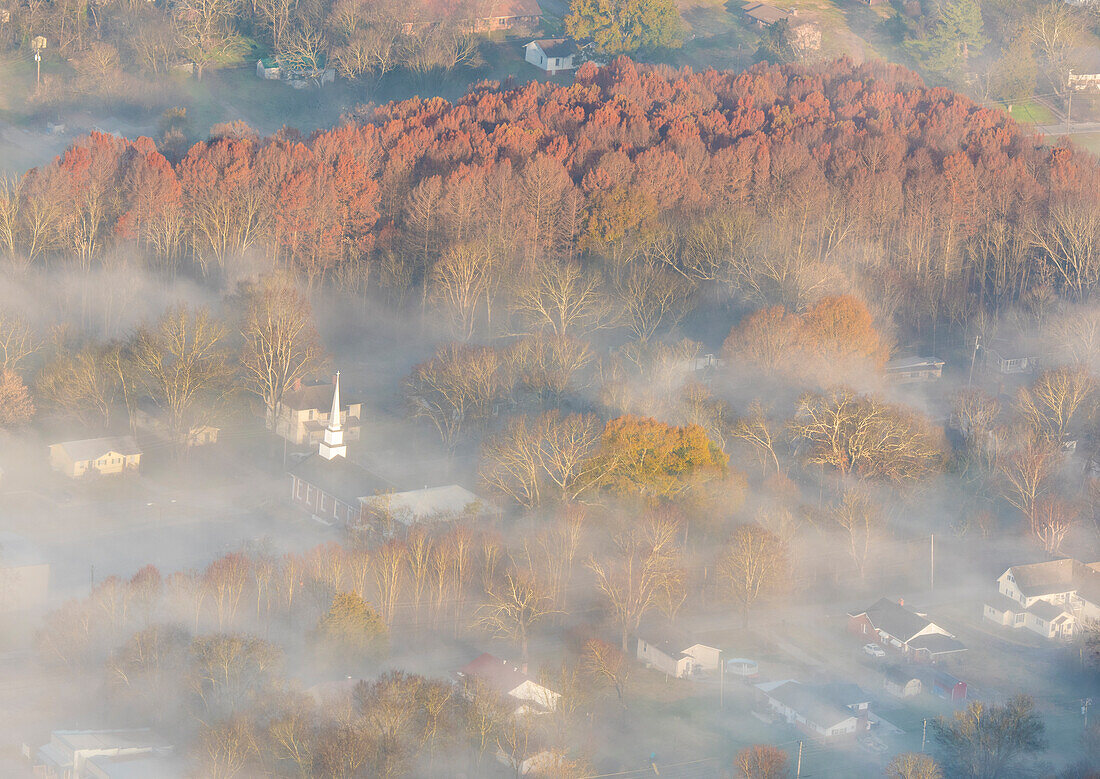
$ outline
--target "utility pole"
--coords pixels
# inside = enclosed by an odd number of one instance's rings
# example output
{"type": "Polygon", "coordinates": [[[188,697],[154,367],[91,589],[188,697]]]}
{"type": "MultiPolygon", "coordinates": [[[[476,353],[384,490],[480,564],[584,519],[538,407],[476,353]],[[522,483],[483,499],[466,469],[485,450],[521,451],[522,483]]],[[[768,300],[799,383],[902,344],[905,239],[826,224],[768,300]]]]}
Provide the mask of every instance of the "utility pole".
{"type": "Polygon", "coordinates": [[[926,747],[927,727],[927,718],[923,719],[922,734],[922,743],[921,752],[923,753],[926,747]]]}
{"type": "Polygon", "coordinates": [[[798,751],[796,773],[796,779],[800,779],[801,775],[802,754],[803,748],[803,741],[799,741],[799,746],[798,751]]]}
{"type": "Polygon", "coordinates": [[[47,39],[43,36],[37,36],[32,39],[32,48],[34,52],[34,57],[36,64],[36,85],[40,87],[40,74],[41,52],[47,45],[47,39]]]}
{"type": "Polygon", "coordinates": [[[1086,698],[1082,700],[1082,705],[1081,710],[1084,720],[1084,728],[1087,729],[1088,727],[1088,710],[1092,702],[1091,698],[1086,698]]]}
{"type": "Polygon", "coordinates": [[[725,661],[720,650],[719,654],[720,666],[720,709],[724,711],[724,681],[725,661]]]}
{"type": "Polygon", "coordinates": [[[934,564],[935,560],[934,555],[934,532],[930,536],[930,591],[934,591],[934,564]]]}

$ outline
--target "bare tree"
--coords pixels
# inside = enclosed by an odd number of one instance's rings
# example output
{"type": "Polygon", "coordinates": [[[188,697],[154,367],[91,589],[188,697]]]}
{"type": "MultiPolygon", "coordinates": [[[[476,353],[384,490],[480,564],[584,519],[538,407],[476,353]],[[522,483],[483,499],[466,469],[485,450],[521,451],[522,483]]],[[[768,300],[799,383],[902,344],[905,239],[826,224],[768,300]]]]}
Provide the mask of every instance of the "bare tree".
{"type": "Polygon", "coordinates": [[[457,444],[460,433],[469,425],[477,425],[487,419],[510,386],[499,353],[490,347],[477,347],[452,344],[441,348],[433,359],[416,366],[406,383],[406,396],[410,414],[414,417],[428,419],[436,428],[444,444],[452,448],[457,444]]]}
{"type": "Polygon", "coordinates": [[[720,571],[727,584],[730,594],[740,606],[742,615],[742,624],[747,627],[750,610],[759,598],[779,591],[789,576],[789,560],[786,546],[778,536],[758,525],[742,525],[735,532],[720,561],[720,571]]]}
{"type": "Polygon", "coordinates": [[[199,734],[199,748],[204,768],[204,774],[212,779],[230,779],[241,774],[245,769],[250,761],[258,755],[257,737],[253,725],[245,715],[235,715],[228,718],[208,724],[201,724],[199,734]]]}
{"type": "Polygon", "coordinates": [[[39,396],[49,408],[62,415],[74,418],[88,428],[109,429],[113,410],[121,395],[122,388],[120,375],[114,368],[120,348],[116,346],[102,346],[98,344],[88,344],[73,352],[63,348],[47,362],[38,378],[36,388],[39,396]]]}
{"type": "Polygon", "coordinates": [[[477,748],[479,766],[486,750],[499,730],[510,718],[512,713],[497,691],[478,677],[464,679],[463,693],[468,703],[463,710],[465,728],[473,739],[477,748]]]}
{"type": "Polygon", "coordinates": [[[620,705],[625,706],[626,685],[629,678],[630,665],[623,651],[609,643],[598,639],[589,639],[583,646],[581,663],[585,673],[599,686],[609,686],[614,689],[620,705]]]}
{"type": "Polygon", "coordinates": [[[478,307],[488,288],[491,260],[485,253],[467,245],[462,245],[451,248],[443,258],[433,267],[429,283],[432,291],[432,297],[444,306],[449,318],[453,334],[458,341],[467,342],[473,336],[477,320],[478,307]]]}
{"type": "Polygon", "coordinates": [[[231,372],[224,347],[226,329],[205,309],[193,310],[183,306],[177,306],[167,311],[155,325],[140,328],[130,347],[131,361],[140,384],[165,415],[166,426],[175,444],[182,449],[190,445],[192,430],[209,422],[226,389],[231,372]]]}
{"type": "Polygon", "coordinates": [[[733,438],[740,440],[760,451],[763,471],[767,475],[767,464],[770,459],[775,466],[777,475],[783,473],[776,451],[776,434],[774,430],[774,425],[770,419],[764,406],[755,402],[750,405],[747,416],[739,418],[734,424],[730,433],[733,438]]]}
{"type": "Polygon", "coordinates": [[[572,335],[585,335],[606,325],[610,317],[610,311],[599,278],[590,273],[585,273],[577,263],[546,262],[540,263],[529,278],[521,279],[514,295],[512,310],[531,332],[545,330],[559,336],[572,335]]]}
{"type": "Polygon", "coordinates": [[[1055,496],[1043,496],[1036,501],[1034,516],[1029,520],[1032,531],[1044,550],[1051,558],[1059,557],[1064,539],[1077,522],[1078,508],[1068,501],[1055,496]]]}
{"type": "Polygon", "coordinates": [[[26,386],[18,375],[12,371],[1,371],[0,376],[0,429],[9,429],[21,426],[28,422],[35,412],[35,408],[26,386]]]}
{"type": "Polygon", "coordinates": [[[886,768],[886,776],[890,779],[943,779],[943,772],[931,756],[920,753],[907,752],[897,755],[886,768]]]}
{"type": "Polygon", "coordinates": [[[379,610],[386,627],[392,627],[397,602],[403,585],[406,554],[405,546],[395,541],[391,541],[376,549],[370,559],[372,573],[377,587],[379,610]]]}
{"type": "Polygon", "coordinates": [[[800,400],[798,412],[789,425],[794,435],[805,443],[808,462],[835,467],[843,477],[850,473],[897,482],[918,480],[941,465],[943,458],[943,438],[934,430],[927,419],[910,409],[889,404],[873,396],[859,396],[844,387],[821,394],[808,394],[800,400]]]}
{"type": "Polygon", "coordinates": [[[1002,478],[1002,492],[1008,502],[1022,512],[1030,522],[1038,516],[1038,501],[1052,489],[1054,479],[1061,461],[1060,449],[1044,439],[1031,435],[1022,435],[1022,440],[1006,455],[1000,458],[1000,474],[1002,478]]]}
{"type": "Polygon", "coordinates": [[[1084,25],[1079,13],[1073,7],[1061,2],[1052,2],[1039,8],[1031,19],[1030,28],[1031,36],[1044,61],[1051,87],[1059,95],[1064,95],[1069,85],[1069,76],[1074,64],[1075,49],[1080,45],[1084,25]]]}
{"type": "Polygon", "coordinates": [[[670,618],[682,602],[684,595],[684,573],[680,565],[680,552],[677,546],[680,523],[666,513],[655,513],[646,518],[642,526],[620,533],[613,539],[614,551],[605,560],[590,556],[587,564],[596,576],[597,585],[606,598],[608,608],[621,633],[622,652],[627,652],[630,635],[636,631],[645,615],[656,608],[663,608],[670,618]]]}
{"type": "Polygon", "coordinates": [[[885,518],[880,506],[875,503],[864,493],[854,490],[847,490],[839,503],[830,511],[830,517],[843,532],[850,557],[861,582],[866,578],[868,563],[872,555],[872,549],[879,538],[885,526],[885,518]]]}
{"type": "Polygon", "coordinates": [[[551,598],[530,570],[514,569],[506,572],[503,578],[488,591],[489,601],[478,610],[477,624],[493,632],[495,636],[516,642],[520,647],[523,663],[528,661],[528,645],[531,629],[550,615],[558,612],[551,598]]]}
{"type": "Polygon", "coordinates": [[[213,62],[236,53],[242,49],[244,43],[235,30],[233,21],[237,13],[238,0],[181,0],[172,7],[178,46],[194,65],[196,76],[201,80],[205,68],[213,62]]]}
{"type": "Polygon", "coordinates": [[[789,775],[789,759],[786,752],[775,746],[761,744],[744,748],[737,753],[734,760],[734,765],[738,777],[745,779],[786,779],[789,775]]]}
{"type": "Polygon", "coordinates": [[[1086,414],[1094,396],[1097,383],[1085,367],[1079,366],[1057,368],[1043,372],[1030,388],[1026,387],[1019,391],[1016,404],[1018,411],[1035,433],[1060,446],[1065,442],[1071,433],[1075,422],[1082,414],[1086,414]]]}
{"type": "Polygon", "coordinates": [[[244,292],[245,314],[241,329],[244,340],[241,362],[248,389],[262,400],[271,419],[278,415],[284,393],[298,382],[321,367],[325,359],[324,350],[317,332],[308,300],[286,280],[267,278],[258,284],[249,286],[244,292]]]}
{"type": "Polygon", "coordinates": [[[686,310],[687,298],[691,290],[683,277],[657,265],[640,260],[631,264],[615,285],[622,320],[635,338],[641,341],[648,341],[661,326],[672,327],[678,324],[686,310]]]}
{"type": "Polygon", "coordinates": [[[21,318],[0,312],[0,373],[17,370],[20,363],[38,350],[39,346],[29,325],[21,318]]]}

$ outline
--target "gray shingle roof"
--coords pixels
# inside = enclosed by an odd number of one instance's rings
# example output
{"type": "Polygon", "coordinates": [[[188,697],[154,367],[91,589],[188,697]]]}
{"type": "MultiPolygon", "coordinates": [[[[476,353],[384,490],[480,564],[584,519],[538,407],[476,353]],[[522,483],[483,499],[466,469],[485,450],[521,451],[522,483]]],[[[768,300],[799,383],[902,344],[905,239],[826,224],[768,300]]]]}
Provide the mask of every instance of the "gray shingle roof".
{"type": "Polygon", "coordinates": [[[882,598],[863,612],[854,613],[850,616],[859,616],[864,613],[875,628],[886,633],[904,643],[908,641],[929,625],[930,621],[892,600],[886,598],[882,598]]]}

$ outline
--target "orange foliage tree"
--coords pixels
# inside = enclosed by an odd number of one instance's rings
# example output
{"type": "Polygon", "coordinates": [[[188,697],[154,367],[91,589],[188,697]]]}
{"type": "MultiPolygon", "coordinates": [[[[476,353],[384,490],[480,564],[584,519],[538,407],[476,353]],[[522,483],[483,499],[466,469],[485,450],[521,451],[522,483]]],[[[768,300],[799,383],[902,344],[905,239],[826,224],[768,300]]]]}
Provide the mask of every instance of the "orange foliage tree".
{"type": "Polygon", "coordinates": [[[605,460],[604,483],[614,491],[623,494],[635,494],[657,499],[678,494],[696,480],[718,477],[726,472],[728,457],[708,436],[704,429],[697,425],[675,426],[649,418],[624,416],[608,422],[603,433],[601,457],[605,460]]]}

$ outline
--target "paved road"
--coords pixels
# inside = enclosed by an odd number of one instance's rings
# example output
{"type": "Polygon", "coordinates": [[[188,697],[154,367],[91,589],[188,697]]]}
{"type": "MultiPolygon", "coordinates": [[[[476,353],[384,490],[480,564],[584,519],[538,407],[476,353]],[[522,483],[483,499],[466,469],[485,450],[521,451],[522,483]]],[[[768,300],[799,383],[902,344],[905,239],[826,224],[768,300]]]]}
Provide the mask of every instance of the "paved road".
{"type": "Polygon", "coordinates": [[[1100,132],[1100,122],[1075,122],[1071,124],[1038,125],[1034,128],[1042,135],[1057,136],[1089,133],[1100,132]]]}

